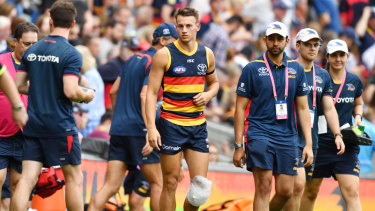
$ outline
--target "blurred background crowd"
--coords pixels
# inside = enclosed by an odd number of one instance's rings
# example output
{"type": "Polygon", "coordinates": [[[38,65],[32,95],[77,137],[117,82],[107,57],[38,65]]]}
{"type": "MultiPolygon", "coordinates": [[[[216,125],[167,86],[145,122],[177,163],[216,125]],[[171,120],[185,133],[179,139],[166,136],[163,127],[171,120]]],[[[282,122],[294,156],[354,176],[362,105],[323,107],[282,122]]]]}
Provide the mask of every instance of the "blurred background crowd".
{"type": "MultiPolygon", "coordinates": [[[[109,139],[108,133],[112,116],[111,112],[110,91],[112,85],[121,71],[125,59],[138,51],[148,49],[151,45],[153,32],[156,26],[163,22],[175,23],[174,12],[180,8],[189,6],[199,10],[201,28],[197,36],[198,40],[213,50],[216,60],[216,65],[220,86],[219,94],[207,105],[206,116],[209,122],[232,129],[233,121],[237,82],[243,67],[250,61],[261,55],[266,49],[263,39],[266,26],[273,21],[281,21],[289,27],[290,41],[285,52],[292,58],[298,57],[295,45],[295,36],[300,29],[307,27],[315,29],[321,36],[323,40],[319,56],[316,62],[324,68],[326,44],[332,39],[338,38],[346,41],[350,50],[350,60],[346,68],[360,77],[365,88],[363,95],[366,131],[375,138],[375,0],[71,0],[78,10],[77,23],[71,31],[69,41],[83,56],[81,85],[96,89],[96,96],[93,102],[86,105],[76,105],[74,110],[80,132],[82,137],[98,137],[109,139]]],[[[41,39],[49,33],[49,8],[55,0],[0,0],[0,52],[10,51],[13,47],[12,36],[15,27],[19,22],[28,21],[35,23],[39,27],[41,39]]],[[[210,136],[210,161],[215,162],[231,162],[233,137],[222,139],[210,136]]],[[[361,174],[373,172],[373,156],[375,146],[361,147],[361,174]]]]}

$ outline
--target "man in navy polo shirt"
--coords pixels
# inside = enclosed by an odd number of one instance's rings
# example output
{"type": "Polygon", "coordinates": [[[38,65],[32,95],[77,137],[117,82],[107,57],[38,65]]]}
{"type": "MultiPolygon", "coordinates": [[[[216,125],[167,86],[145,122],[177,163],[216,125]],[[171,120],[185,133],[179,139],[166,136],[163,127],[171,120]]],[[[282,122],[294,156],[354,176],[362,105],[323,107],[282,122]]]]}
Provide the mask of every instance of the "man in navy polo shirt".
{"type": "Polygon", "coordinates": [[[149,183],[151,188],[150,201],[150,206],[151,210],[159,210],[159,202],[162,186],[162,177],[159,154],[150,147],[146,141],[146,126],[145,105],[148,80],[152,58],[157,50],[176,40],[178,36],[175,26],[170,23],[162,23],[155,30],[153,36],[152,46],[149,50],[136,53],[125,62],[121,73],[115,82],[111,90],[111,97],[114,113],[110,133],[111,137],[110,144],[109,159],[105,183],[90,201],[89,211],[98,210],[102,210],[107,200],[115,194],[119,189],[123,181],[126,171],[140,165],[142,172],[149,183]]]}
{"type": "Polygon", "coordinates": [[[235,117],[235,136],[236,148],[233,158],[234,165],[241,168],[245,162],[245,151],[247,169],[253,172],[255,184],[254,210],[281,210],[293,193],[293,184],[298,162],[296,143],[297,145],[296,112],[298,114],[302,130],[305,136],[306,145],[303,151],[302,159],[307,167],[312,164],[313,159],[310,123],[310,117],[307,96],[309,92],[303,67],[297,62],[289,58],[284,52],[285,48],[289,41],[287,28],[282,22],[273,22],[267,26],[264,40],[267,46],[267,52],[246,66],[243,71],[238,83],[235,117]],[[272,185],[272,175],[275,175],[276,193],[270,203],[269,201],[272,185]],[[245,141],[245,150],[243,147],[243,137],[245,141]]]}
{"type": "Polygon", "coordinates": [[[22,174],[12,199],[11,205],[13,210],[22,211],[27,210],[29,196],[38,179],[42,165],[47,167],[61,165],[66,181],[66,206],[68,210],[83,210],[83,203],[81,161],[81,152],[77,134],[77,130],[72,110],[72,101],[89,103],[93,98],[95,92],[91,90],[84,92],[78,85],[79,74],[82,64],[82,57],[79,53],[67,40],[70,29],[75,25],[76,9],[71,2],[61,0],[54,3],[50,9],[50,16],[51,34],[33,45],[24,53],[16,75],[16,84],[21,94],[28,94],[28,109],[29,120],[24,129],[25,141],[23,148],[22,174]]]}

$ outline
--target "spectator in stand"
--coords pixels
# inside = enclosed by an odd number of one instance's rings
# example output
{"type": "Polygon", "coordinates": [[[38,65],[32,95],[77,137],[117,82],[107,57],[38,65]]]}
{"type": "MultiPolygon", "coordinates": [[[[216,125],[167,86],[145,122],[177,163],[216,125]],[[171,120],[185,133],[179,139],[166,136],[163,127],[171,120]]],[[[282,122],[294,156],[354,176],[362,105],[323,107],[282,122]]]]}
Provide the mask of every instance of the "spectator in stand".
{"type": "Polygon", "coordinates": [[[90,51],[91,55],[96,59],[96,64],[97,64],[100,51],[100,39],[97,35],[93,34],[89,34],[89,35],[84,36],[82,44],[87,47],[90,51]]]}
{"type": "Polygon", "coordinates": [[[255,47],[253,44],[249,44],[243,48],[239,53],[234,56],[234,62],[242,69],[251,61],[255,59],[255,47]]]}
{"type": "Polygon", "coordinates": [[[113,8],[113,9],[111,18],[113,19],[121,22],[125,28],[127,28],[129,24],[129,22],[131,18],[132,12],[130,8],[126,6],[122,5],[118,6],[113,8]]]}
{"type": "Polygon", "coordinates": [[[210,164],[212,162],[218,162],[219,160],[219,150],[217,146],[213,143],[210,143],[209,146],[209,160],[210,164]]]}
{"type": "MultiPolygon", "coordinates": [[[[88,110],[83,108],[82,107],[80,104],[76,103],[75,102],[72,108],[73,115],[75,119],[77,129],[80,130],[84,129],[86,126],[88,121],[87,116],[87,114],[88,110]]],[[[78,138],[79,142],[81,142],[83,137],[81,132],[78,131],[78,138]]]]}
{"type": "Polygon", "coordinates": [[[341,32],[342,29],[339,14],[339,10],[335,0],[315,0],[314,2],[314,6],[317,13],[319,17],[319,22],[322,28],[327,29],[334,30],[337,34],[341,32]]]}
{"type": "Polygon", "coordinates": [[[117,20],[111,19],[107,21],[105,28],[105,32],[102,38],[101,37],[100,48],[100,52],[98,57],[99,61],[99,64],[103,64],[107,62],[109,53],[113,48],[114,46],[119,45],[124,36],[124,31],[125,29],[123,23],[117,20]]]}
{"type": "Polygon", "coordinates": [[[94,129],[88,137],[93,138],[100,138],[104,139],[108,141],[110,140],[110,136],[109,133],[112,121],[113,114],[111,111],[107,111],[109,112],[104,113],[102,117],[101,118],[100,123],[96,129],[94,129]]]}
{"type": "Polygon", "coordinates": [[[7,40],[8,38],[11,34],[11,21],[8,17],[4,16],[0,16],[0,52],[3,53],[8,52],[10,51],[7,44],[7,40]]]}
{"type": "Polygon", "coordinates": [[[230,18],[220,25],[218,24],[213,24],[207,32],[202,39],[202,44],[206,45],[209,48],[214,52],[215,58],[215,66],[221,68],[225,68],[226,64],[227,52],[230,42],[230,35],[238,29],[243,23],[241,16],[235,15],[230,18]]]}
{"type": "Polygon", "coordinates": [[[90,88],[95,89],[95,97],[90,103],[81,105],[83,108],[88,110],[87,116],[88,122],[84,130],[79,130],[85,138],[99,125],[101,116],[105,113],[104,98],[104,84],[102,79],[97,69],[96,70],[96,65],[95,58],[91,54],[88,48],[84,46],[80,45],[75,47],[82,55],[83,60],[82,63],[81,73],[87,80],[89,84],[90,88]]]}
{"type": "Polygon", "coordinates": [[[40,31],[39,34],[39,39],[41,39],[47,36],[50,32],[50,28],[49,21],[50,17],[48,15],[42,14],[44,15],[39,16],[36,22],[36,24],[40,31]]]}
{"type": "Polygon", "coordinates": [[[289,8],[287,4],[283,1],[282,0],[278,0],[273,3],[273,8],[274,20],[276,21],[283,22],[285,21],[283,21],[289,8]]]}
{"type": "Polygon", "coordinates": [[[362,14],[361,18],[358,23],[355,29],[355,30],[361,41],[360,52],[361,55],[371,46],[375,43],[375,13],[371,7],[365,7],[362,14]]]}
{"type": "Polygon", "coordinates": [[[351,27],[355,28],[357,24],[361,17],[365,7],[368,5],[369,0],[342,0],[340,1],[339,2],[339,7],[341,23],[343,27],[351,26],[351,27]]]}
{"type": "Polygon", "coordinates": [[[220,24],[223,22],[219,16],[219,15],[223,10],[223,0],[210,0],[210,12],[202,16],[200,20],[201,27],[197,34],[197,39],[202,39],[204,35],[210,28],[211,23],[220,24]]]}

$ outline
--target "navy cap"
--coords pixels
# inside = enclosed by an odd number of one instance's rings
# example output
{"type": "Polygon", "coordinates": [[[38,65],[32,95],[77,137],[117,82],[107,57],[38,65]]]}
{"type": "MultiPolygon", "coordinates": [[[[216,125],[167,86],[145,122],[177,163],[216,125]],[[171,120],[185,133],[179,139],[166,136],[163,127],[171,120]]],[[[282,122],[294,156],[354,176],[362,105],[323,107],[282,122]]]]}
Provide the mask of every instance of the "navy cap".
{"type": "Polygon", "coordinates": [[[138,39],[139,38],[133,37],[129,37],[131,38],[124,39],[121,46],[123,47],[127,47],[132,50],[140,50],[141,48],[140,43],[138,39]]]}
{"type": "Polygon", "coordinates": [[[175,25],[171,23],[162,23],[156,28],[153,34],[153,37],[156,38],[164,36],[171,36],[177,39],[178,39],[178,34],[175,25]]]}
{"type": "Polygon", "coordinates": [[[278,1],[277,1],[273,4],[273,8],[277,8],[284,9],[285,10],[289,8],[287,4],[280,0],[278,1]]]}
{"type": "Polygon", "coordinates": [[[355,31],[353,27],[347,26],[349,27],[346,27],[341,31],[340,36],[343,35],[347,36],[348,37],[353,40],[353,41],[358,47],[361,43],[358,37],[358,36],[355,31]]]}

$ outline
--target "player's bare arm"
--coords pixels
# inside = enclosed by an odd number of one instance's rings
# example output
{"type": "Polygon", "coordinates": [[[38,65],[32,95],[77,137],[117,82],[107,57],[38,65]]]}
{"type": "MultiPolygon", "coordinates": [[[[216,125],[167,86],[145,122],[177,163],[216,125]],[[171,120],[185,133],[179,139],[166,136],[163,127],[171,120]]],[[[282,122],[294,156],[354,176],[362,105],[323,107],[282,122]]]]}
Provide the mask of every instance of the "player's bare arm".
{"type": "Polygon", "coordinates": [[[114,112],[115,108],[115,107],[117,95],[118,92],[121,79],[121,77],[117,77],[117,78],[112,87],[110,91],[110,97],[112,105],[112,109],[114,112]]]}
{"type": "Polygon", "coordinates": [[[207,104],[214,96],[216,96],[219,89],[219,85],[216,72],[215,69],[215,60],[214,55],[211,49],[208,49],[209,59],[209,66],[206,71],[206,76],[205,81],[206,79],[207,88],[205,92],[200,93],[195,96],[194,95],[193,101],[196,106],[203,106],[207,104]]]}
{"type": "Polygon", "coordinates": [[[355,116],[353,127],[355,127],[359,125],[359,124],[362,120],[363,110],[362,101],[362,97],[358,97],[356,98],[355,99],[353,113],[354,117],[355,116]],[[358,114],[360,115],[355,115],[358,114]]]}
{"type": "Polygon", "coordinates": [[[305,162],[304,166],[309,166],[311,165],[313,161],[312,142],[311,130],[310,121],[310,117],[307,94],[303,96],[297,96],[296,99],[296,106],[299,119],[303,134],[306,142],[303,151],[302,157],[302,161],[306,161],[305,162]]]}
{"type": "Polygon", "coordinates": [[[28,73],[26,72],[17,72],[15,80],[16,85],[19,93],[27,95],[28,93],[29,88],[28,77],[28,73]]]}
{"type": "MultiPolygon", "coordinates": [[[[339,122],[338,115],[336,110],[331,96],[323,96],[322,99],[322,103],[323,111],[329,127],[333,134],[340,134],[340,127],[339,122]]],[[[341,136],[337,135],[335,137],[335,143],[337,147],[338,152],[336,153],[339,155],[344,153],[345,151],[345,144],[344,144],[341,136]]]]}
{"type": "Polygon", "coordinates": [[[149,142],[150,146],[160,150],[159,146],[161,145],[160,135],[156,128],[155,124],[156,112],[156,107],[157,97],[161,84],[165,70],[169,60],[169,56],[166,49],[162,48],[163,49],[158,50],[156,54],[154,55],[150,72],[149,77],[150,78],[147,89],[146,98],[146,104],[145,108],[146,116],[147,122],[146,120],[147,132],[147,139],[149,142]]]}
{"type": "Polygon", "coordinates": [[[91,89],[86,92],[79,88],[78,84],[78,80],[79,78],[77,76],[67,75],[63,77],[63,81],[64,91],[65,96],[73,101],[77,102],[81,102],[88,103],[94,98],[94,90],[91,90],[91,89]]]}

